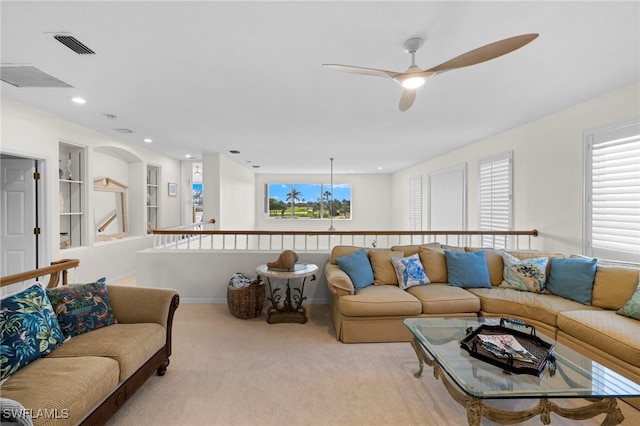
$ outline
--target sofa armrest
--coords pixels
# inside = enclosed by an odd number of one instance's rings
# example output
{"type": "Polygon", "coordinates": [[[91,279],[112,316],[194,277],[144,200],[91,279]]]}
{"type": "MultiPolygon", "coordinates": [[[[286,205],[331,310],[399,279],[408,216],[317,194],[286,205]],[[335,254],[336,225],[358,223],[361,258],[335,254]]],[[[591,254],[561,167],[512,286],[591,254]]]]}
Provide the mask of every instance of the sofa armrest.
{"type": "Polygon", "coordinates": [[[354,294],[355,292],[353,284],[350,278],[338,265],[327,263],[325,266],[325,275],[330,292],[339,296],[349,294],[354,294]]]}
{"type": "Polygon", "coordinates": [[[108,285],[109,298],[113,312],[118,322],[123,323],[156,323],[161,325],[166,329],[172,325],[170,323],[173,318],[173,314],[179,303],[179,297],[177,291],[171,289],[167,289],[113,285],[108,285]]]}

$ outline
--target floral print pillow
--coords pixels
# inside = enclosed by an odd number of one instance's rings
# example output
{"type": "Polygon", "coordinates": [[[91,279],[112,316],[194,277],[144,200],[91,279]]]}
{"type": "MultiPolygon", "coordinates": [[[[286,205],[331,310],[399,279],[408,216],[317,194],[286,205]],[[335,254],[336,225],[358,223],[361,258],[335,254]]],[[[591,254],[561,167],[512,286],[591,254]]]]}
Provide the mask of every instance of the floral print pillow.
{"type": "Polygon", "coordinates": [[[502,252],[503,262],[504,260],[503,281],[500,287],[506,288],[510,288],[521,291],[540,293],[543,291],[547,280],[546,274],[547,266],[549,259],[545,257],[521,260],[505,252],[502,252]]]}
{"type": "Polygon", "coordinates": [[[36,284],[19,293],[3,299],[0,308],[0,334],[1,340],[0,361],[1,375],[0,380],[4,379],[17,371],[22,367],[48,353],[52,351],[65,340],[56,316],[44,289],[36,284]]]}
{"type": "Polygon", "coordinates": [[[47,294],[53,306],[64,335],[70,337],[117,323],[111,308],[110,301],[104,277],[96,282],[84,284],[70,285],[47,289],[47,294]]]}

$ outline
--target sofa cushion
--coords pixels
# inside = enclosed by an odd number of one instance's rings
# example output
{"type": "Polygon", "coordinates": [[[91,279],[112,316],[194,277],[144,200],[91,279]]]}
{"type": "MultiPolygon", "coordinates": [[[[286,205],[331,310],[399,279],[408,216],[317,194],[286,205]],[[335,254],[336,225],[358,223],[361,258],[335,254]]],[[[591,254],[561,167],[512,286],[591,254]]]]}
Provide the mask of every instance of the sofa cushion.
{"type": "Polygon", "coordinates": [[[464,289],[439,283],[422,286],[412,287],[406,290],[422,303],[422,314],[445,314],[474,313],[480,311],[480,301],[478,297],[469,292],[464,289]]]}
{"type": "Polygon", "coordinates": [[[357,290],[373,284],[374,278],[372,267],[364,248],[362,248],[354,253],[345,256],[334,258],[339,267],[345,271],[353,283],[355,289],[357,290]]]}
{"type": "Polygon", "coordinates": [[[116,324],[73,337],[48,356],[58,358],[90,356],[109,357],[118,362],[119,368],[119,381],[125,380],[131,375],[160,349],[164,346],[166,339],[166,333],[164,328],[158,324],[152,323],[140,323],[136,324],[116,324]]]}
{"type": "Polygon", "coordinates": [[[543,291],[547,280],[546,275],[547,265],[550,260],[546,257],[534,258],[522,260],[516,258],[505,252],[503,256],[504,270],[503,274],[504,280],[500,287],[508,288],[512,288],[516,290],[540,293],[543,291]]]}
{"type": "Polygon", "coordinates": [[[370,249],[368,252],[369,259],[373,270],[374,278],[374,285],[398,285],[398,282],[395,269],[391,261],[392,258],[397,257],[403,257],[404,255],[402,251],[397,251],[386,249],[370,249]]]}
{"type": "Polygon", "coordinates": [[[503,254],[503,250],[499,249],[470,247],[465,247],[465,251],[469,252],[484,251],[486,256],[487,266],[489,272],[490,280],[491,284],[495,286],[500,285],[503,281],[503,270],[504,266],[502,252],[503,254]]]}
{"type": "Polygon", "coordinates": [[[0,318],[0,335],[2,343],[0,355],[1,359],[1,379],[6,378],[31,362],[52,351],[64,341],[64,336],[60,327],[52,306],[43,288],[36,284],[20,292],[2,299],[2,314],[0,318]]]}
{"type": "Polygon", "coordinates": [[[558,326],[563,332],[572,336],[583,342],[600,349],[635,366],[640,367],[640,340],[638,336],[638,321],[624,316],[616,315],[614,311],[606,310],[576,310],[563,312],[558,315],[558,326]]]}
{"type": "Polygon", "coordinates": [[[116,320],[112,311],[105,278],[102,278],[92,283],[60,286],[46,290],[47,294],[56,313],[62,330],[65,336],[73,336],[114,324],[116,320]]]}
{"type": "MultiPolygon", "coordinates": [[[[419,256],[426,273],[432,283],[448,283],[448,276],[446,260],[443,248],[434,246],[421,246],[419,249],[419,256]]],[[[448,248],[448,250],[455,251],[464,251],[464,249],[448,248]]]]}
{"type": "Polygon", "coordinates": [[[592,305],[600,307],[605,309],[616,310],[620,308],[630,299],[638,285],[638,279],[640,272],[640,265],[636,266],[626,266],[606,264],[599,262],[597,266],[594,282],[592,296],[592,305]]]}
{"type": "Polygon", "coordinates": [[[407,257],[393,258],[391,261],[395,270],[399,287],[404,290],[414,286],[429,284],[430,282],[420,261],[419,255],[417,253],[407,257]]]}
{"type": "Polygon", "coordinates": [[[112,359],[104,357],[53,358],[48,355],[37,360],[14,374],[2,384],[2,396],[18,401],[35,415],[33,421],[34,425],[50,425],[63,426],[79,424],[87,413],[91,411],[117,387],[119,374],[118,363],[112,359]],[[54,414],[56,419],[46,418],[43,411],[41,416],[37,416],[38,410],[47,410],[49,415],[54,414]]]}
{"type": "Polygon", "coordinates": [[[555,295],[579,302],[585,305],[591,305],[592,292],[597,261],[596,259],[575,258],[563,259],[556,258],[552,260],[550,275],[545,290],[555,295]]]}
{"type": "Polygon", "coordinates": [[[486,260],[486,255],[484,251],[474,252],[458,252],[445,250],[445,254],[447,265],[449,284],[457,287],[468,288],[480,288],[485,287],[490,288],[491,286],[486,260]]]}
{"type": "Polygon", "coordinates": [[[624,306],[616,311],[617,314],[621,315],[638,320],[640,320],[640,283],[639,283],[634,293],[624,306]]]}
{"type": "Polygon", "coordinates": [[[391,249],[395,251],[403,251],[403,257],[410,256],[419,252],[420,248],[441,248],[441,244],[437,242],[433,242],[435,243],[430,243],[418,245],[402,245],[392,246],[391,249]]]}
{"type": "Polygon", "coordinates": [[[349,295],[341,296],[338,300],[338,311],[345,316],[363,317],[372,316],[403,316],[420,315],[422,308],[421,302],[412,295],[396,286],[369,286],[358,291],[353,295],[349,295]]]}
{"type": "Polygon", "coordinates": [[[555,327],[557,326],[557,316],[559,312],[580,309],[589,309],[598,310],[598,308],[586,306],[574,301],[557,296],[552,295],[518,291],[513,289],[496,287],[489,289],[467,289],[472,293],[480,298],[481,306],[481,310],[489,314],[497,316],[500,315],[530,318],[549,325],[555,327]]]}
{"type": "Polygon", "coordinates": [[[353,253],[357,252],[362,249],[362,247],[356,246],[343,245],[333,246],[333,248],[331,251],[331,257],[330,259],[331,263],[336,264],[335,259],[339,257],[343,257],[353,253]]]}

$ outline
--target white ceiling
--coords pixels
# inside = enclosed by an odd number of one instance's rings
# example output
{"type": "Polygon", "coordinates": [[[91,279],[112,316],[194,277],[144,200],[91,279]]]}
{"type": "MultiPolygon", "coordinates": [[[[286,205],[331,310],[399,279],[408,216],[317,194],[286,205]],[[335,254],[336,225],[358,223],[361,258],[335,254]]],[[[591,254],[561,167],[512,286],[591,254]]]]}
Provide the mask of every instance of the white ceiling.
{"type": "Polygon", "coordinates": [[[133,145],[145,145],[182,160],[187,153],[200,160],[203,153],[220,153],[260,173],[326,173],[333,156],[335,173],[391,173],[640,80],[640,1],[558,2],[270,2],[163,1],[121,2],[68,1],[62,2],[1,1],[1,63],[32,65],[73,86],[69,88],[18,88],[1,82],[2,94],[52,112],[65,119],[103,132],[133,145]],[[511,36],[535,32],[541,36],[523,48],[492,61],[438,75],[419,90],[414,106],[404,113],[397,110],[401,89],[393,80],[337,72],[320,67],[324,62],[403,71],[409,66],[409,55],[401,48],[405,39],[422,36],[426,42],[415,58],[418,65],[426,69],[472,49],[511,36]],[[68,32],[95,51],[96,55],[78,55],[53,39],[53,33],[68,32]],[[81,106],[69,102],[74,95],[86,97],[88,104],[81,106]],[[114,128],[130,128],[136,133],[119,135],[114,128]],[[109,121],[104,114],[115,114],[119,119],[109,121]],[[141,141],[146,137],[154,139],[150,146],[141,141]],[[232,155],[227,151],[236,149],[242,154],[232,155]]]}

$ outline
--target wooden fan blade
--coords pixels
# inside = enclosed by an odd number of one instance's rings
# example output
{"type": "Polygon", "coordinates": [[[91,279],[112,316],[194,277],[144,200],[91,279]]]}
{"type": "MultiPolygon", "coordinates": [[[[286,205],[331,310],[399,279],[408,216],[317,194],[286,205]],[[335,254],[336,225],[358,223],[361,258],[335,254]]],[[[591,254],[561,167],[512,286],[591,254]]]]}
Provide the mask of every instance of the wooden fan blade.
{"type": "Polygon", "coordinates": [[[416,90],[414,89],[404,89],[401,96],[399,104],[399,109],[403,112],[409,109],[413,104],[415,100],[416,94],[416,90]]]}
{"type": "Polygon", "coordinates": [[[511,52],[520,48],[537,38],[539,34],[532,33],[516,36],[492,43],[467,52],[441,64],[427,70],[439,73],[480,63],[493,59],[511,52]]]}
{"type": "Polygon", "coordinates": [[[365,75],[369,75],[382,77],[389,78],[393,78],[402,73],[391,71],[351,66],[335,64],[323,64],[322,66],[327,68],[332,69],[339,71],[357,74],[365,75]]]}

